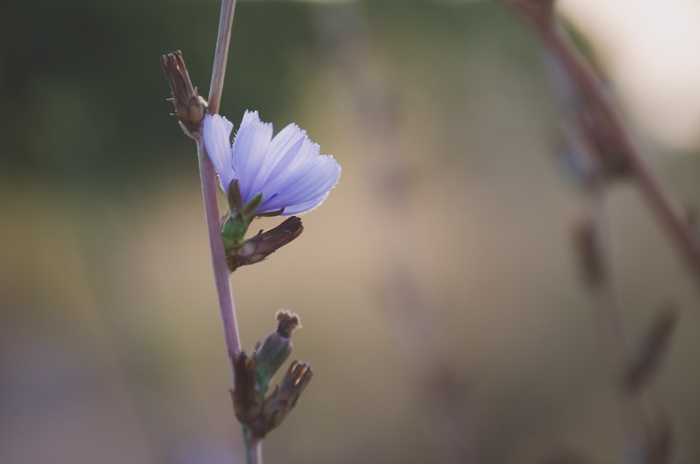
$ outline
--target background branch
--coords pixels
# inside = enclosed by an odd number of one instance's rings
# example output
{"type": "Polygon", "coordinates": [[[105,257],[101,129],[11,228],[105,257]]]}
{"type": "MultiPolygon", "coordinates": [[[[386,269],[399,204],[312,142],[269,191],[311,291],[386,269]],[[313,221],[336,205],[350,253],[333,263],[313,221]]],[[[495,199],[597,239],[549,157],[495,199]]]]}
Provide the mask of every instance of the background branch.
{"type": "Polygon", "coordinates": [[[690,267],[696,283],[700,288],[700,238],[687,218],[665,190],[661,182],[640,153],[610,101],[599,79],[584,59],[542,7],[533,2],[520,0],[499,0],[532,26],[534,30],[567,69],[582,94],[595,109],[606,124],[622,157],[627,164],[631,174],[660,222],[665,226],[678,250],[690,267]]]}

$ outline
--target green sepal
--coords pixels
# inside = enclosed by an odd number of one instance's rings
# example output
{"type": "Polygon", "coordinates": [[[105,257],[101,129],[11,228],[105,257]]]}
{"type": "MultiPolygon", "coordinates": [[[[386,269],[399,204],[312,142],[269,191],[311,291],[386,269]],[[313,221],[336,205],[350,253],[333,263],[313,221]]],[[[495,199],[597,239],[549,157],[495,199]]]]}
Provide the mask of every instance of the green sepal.
{"type": "Polygon", "coordinates": [[[239,212],[232,214],[229,212],[222,226],[222,237],[225,250],[229,250],[240,244],[244,239],[249,225],[249,221],[245,221],[239,212]]]}
{"type": "Polygon", "coordinates": [[[225,251],[235,251],[239,245],[243,242],[250,224],[255,217],[255,213],[262,203],[263,193],[259,194],[243,206],[237,179],[234,179],[229,186],[227,198],[229,207],[226,218],[222,226],[222,237],[225,251]]]}
{"type": "Polygon", "coordinates": [[[233,179],[228,187],[227,194],[227,199],[229,211],[235,213],[241,212],[242,208],[242,200],[240,190],[237,179],[233,179]]]}
{"type": "Polygon", "coordinates": [[[243,206],[241,214],[246,218],[250,218],[252,220],[256,211],[260,206],[262,202],[263,194],[259,193],[244,206],[243,206]]]}

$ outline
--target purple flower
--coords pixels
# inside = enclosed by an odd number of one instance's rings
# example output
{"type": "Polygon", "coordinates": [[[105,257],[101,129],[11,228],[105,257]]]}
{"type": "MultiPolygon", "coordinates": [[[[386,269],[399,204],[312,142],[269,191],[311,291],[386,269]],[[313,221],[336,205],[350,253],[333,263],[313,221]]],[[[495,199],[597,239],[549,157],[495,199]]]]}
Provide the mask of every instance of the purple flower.
{"type": "Polygon", "coordinates": [[[262,201],[254,214],[261,214],[283,210],[281,214],[286,215],[298,214],[313,209],[322,202],[339,179],[341,168],[331,155],[320,155],[320,147],[307,138],[306,132],[294,124],[289,124],[274,137],[272,124],[261,122],[257,112],[246,111],[232,146],[229,139],[234,125],[218,114],[205,116],[203,126],[203,138],[206,150],[219,176],[222,188],[226,193],[233,180],[237,180],[243,206],[262,193],[262,201]]]}

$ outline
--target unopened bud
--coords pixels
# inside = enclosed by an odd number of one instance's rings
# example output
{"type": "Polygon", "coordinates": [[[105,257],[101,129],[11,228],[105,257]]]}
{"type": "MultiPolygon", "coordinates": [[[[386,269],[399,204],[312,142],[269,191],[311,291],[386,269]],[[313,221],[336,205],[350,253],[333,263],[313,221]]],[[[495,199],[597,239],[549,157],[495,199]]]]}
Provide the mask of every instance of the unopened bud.
{"type": "Polygon", "coordinates": [[[256,387],[263,397],[269,388],[269,384],[273,377],[292,352],[291,334],[294,329],[300,326],[298,316],[287,311],[279,311],[276,316],[278,323],[277,331],[270,334],[256,352],[257,363],[256,378],[256,387]]]}
{"type": "Polygon", "coordinates": [[[161,56],[161,63],[172,92],[172,100],[176,111],[174,115],[179,121],[185,132],[192,138],[200,134],[200,125],[204,117],[206,110],[206,101],[199,96],[196,89],[192,85],[180,51],[161,56]]]}
{"type": "Polygon", "coordinates": [[[240,266],[254,264],[263,260],[283,246],[295,239],[303,232],[303,226],[300,218],[292,216],[276,227],[265,232],[261,231],[256,235],[246,240],[239,246],[227,250],[227,262],[231,273],[240,266]]]}

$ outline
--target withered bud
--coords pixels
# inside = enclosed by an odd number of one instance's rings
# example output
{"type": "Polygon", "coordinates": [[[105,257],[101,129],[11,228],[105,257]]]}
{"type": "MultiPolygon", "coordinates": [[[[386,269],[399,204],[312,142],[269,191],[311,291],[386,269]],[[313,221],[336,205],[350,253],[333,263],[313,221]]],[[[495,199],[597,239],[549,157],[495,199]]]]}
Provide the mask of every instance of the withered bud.
{"type": "Polygon", "coordinates": [[[197,89],[192,86],[189,76],[180,51],[161,56],[161,63],[172,92],[172,101],[175,107],[175,112],[174,116],[178,119],[186,134],[193,138],[200,134],[200,125],[206,112],[206,101],[198,95],[197,89]]]}
{"type": "Polygon", "coordinates": [[[312,377],[312,370],[307,364],[294,361],[291,365],[285,377],[265,403],[259,422],[255,427],[250,427],[255,438],[263,438],[272,430],[280,425],[297,403],[299,398],[309,383],[312,377]]]}
{"type": "Polygon", "coordinates": [[[594,226],[590,218],[586,217],[575,225],[572,235],[573,237],[573,243],[583,278],[588,285],[593,286],[600,282],[603,272],[603,266],[596,240],[594,226]]]}
{"type": "Polygon", "coordinates": [[[285,310],[277,311],[276,317],[278,324],[277,333],[281,336],[286,338],[290,338],[293,331],[294,330],[301,327],[300,321],[298,315],[285,310]]]}
{"type": "Polygon", "coordinates": [[[678,319],[678,310],[675,304],[667,302],[656,314],[647,333],[628,364],[624,380],[626,389],[633,394],[640,391],[646,386],[656,373],[664,360],[669,349],[670,341],[678,319]]]}
{"type": "Polygon", "coordinates": [[[234,367],[235,379],[234,388],[231,392],[235,415],[240,423],[247,426],[252,425],[261,412],[261,407],[258,393],[256,389],[256,369],[257,365],[255,356],[250,357],[244,352],[240,352],[235,355],[234,360],[234,367]]]}
{"type": "Polygon", "coordinates": [[[276,227],[265,232],[261,231],[253,237],[244,241],[239,247],[227,254],[227,262],[231,272],[235,271],[239,266],[254,264],[262,261],[280,248],[298,237],[303,232],[303,226],[300,218],[292,216],[276,227]]]}
{"type": "Polygon", "coordinates": [[[300,325],[298,316],[287,311],[279,311],[276,316],[278,321],[278,326],[277,331],[270,334],[256,351],[257,365],[257,380],[256,387],[263,397],[269,388],[269,384],[273,377],[292,352],[292,344],[290,340],[291,332],[300,325]]]}

